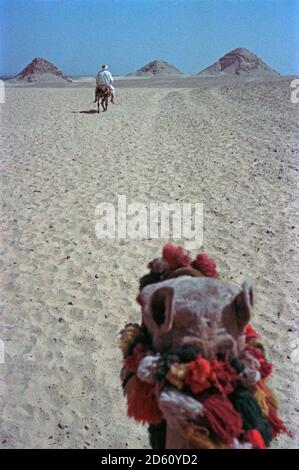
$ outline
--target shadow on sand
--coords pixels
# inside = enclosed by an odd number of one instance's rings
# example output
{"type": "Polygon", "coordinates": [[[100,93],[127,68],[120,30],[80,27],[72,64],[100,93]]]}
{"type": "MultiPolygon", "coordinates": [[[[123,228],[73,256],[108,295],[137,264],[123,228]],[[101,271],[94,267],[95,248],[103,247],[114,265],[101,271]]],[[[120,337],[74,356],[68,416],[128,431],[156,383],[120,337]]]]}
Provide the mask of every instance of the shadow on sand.
{"type": "Polygon", "coordinates": [[[72,111],[73,114],[78,114],[76,113],[85,114],[98,114],[98,111],[93,109],[89,110],[77,111],[72,111]]]}

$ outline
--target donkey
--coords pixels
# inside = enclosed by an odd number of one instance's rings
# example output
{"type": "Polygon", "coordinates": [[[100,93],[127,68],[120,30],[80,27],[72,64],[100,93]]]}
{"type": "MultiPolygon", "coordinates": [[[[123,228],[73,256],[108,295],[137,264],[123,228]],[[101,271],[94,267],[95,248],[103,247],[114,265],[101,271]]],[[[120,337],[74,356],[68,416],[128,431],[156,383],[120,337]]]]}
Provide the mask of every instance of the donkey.
{"type": "Polygon", "coordinates": [[[110,88],[106,85],[99,85],[96,87],[95,94],[95,98],[94,103],[98,102],[97,103],[98,114],[100,111],[100,103],[101,105],[104,113],[108,108],[108,101],[109,99],[112,95],[110,88]]]}

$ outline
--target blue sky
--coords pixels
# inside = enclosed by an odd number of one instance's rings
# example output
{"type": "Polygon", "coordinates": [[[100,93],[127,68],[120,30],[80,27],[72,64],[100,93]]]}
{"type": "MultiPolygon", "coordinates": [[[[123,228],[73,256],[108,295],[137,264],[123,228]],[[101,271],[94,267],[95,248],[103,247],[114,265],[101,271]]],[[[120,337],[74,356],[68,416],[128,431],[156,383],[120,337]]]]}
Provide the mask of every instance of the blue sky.
{"type": "Polygon", "coordinates": [[[299,0],[0,0],[0,75],[17,73],[35,57],[42,57],[51,61],[66,74],[95,74],[101,63],[108,63],[114,74],[123,74],[133,71],[153,59],[163,59],[173,64],[186,73],[196,73],[214,62],[227,52],[237,47],[246,47],[259,56],[273,68],[283,74],[299,74],[299,44],[298,40],[299,20],[299,0]]]}

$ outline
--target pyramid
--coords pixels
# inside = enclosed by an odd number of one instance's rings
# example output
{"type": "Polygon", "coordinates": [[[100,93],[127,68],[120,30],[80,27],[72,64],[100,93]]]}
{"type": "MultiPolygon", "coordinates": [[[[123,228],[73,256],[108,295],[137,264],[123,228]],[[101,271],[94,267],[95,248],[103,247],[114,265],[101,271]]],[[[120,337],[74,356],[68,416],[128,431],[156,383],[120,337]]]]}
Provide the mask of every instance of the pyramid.
{"type": "Polygon", "coordinates": [[[146,77],[159,76],[178,75],[182,75],[184,74],[173,65],[161,60],[155,60],[151,62],[150,62],[136,71],[136,72],[129,73],[128,76],[146,77]]]}
{"type": "Polygon", "coordinates": [[[218,77],[222,75],[226,76],[245,77],[257,77],[255,78],[270,76],[278,76],[279,74],[271,68],[252,52],[245,48],[237,48],[226,54],[215,63],[198,73],[197,76],[208,77],[218,77]]]}
{"type": "Polygon", "coordinates": [[[35,58],[32,62],[25,67],[15,78],[15,80],[20,81],[32,82],[45,81],[61,81],[59,80],[71,81],[71,79],[63,75],[61,71],[54,65],[50,62],[45,59],[41,58],[35,58]]]}

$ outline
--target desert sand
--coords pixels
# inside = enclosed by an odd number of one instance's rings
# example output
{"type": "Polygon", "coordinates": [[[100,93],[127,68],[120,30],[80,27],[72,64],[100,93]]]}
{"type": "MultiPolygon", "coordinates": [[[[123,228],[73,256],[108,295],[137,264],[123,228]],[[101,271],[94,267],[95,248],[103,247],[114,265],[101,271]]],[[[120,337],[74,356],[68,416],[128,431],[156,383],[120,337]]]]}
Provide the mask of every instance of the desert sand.
{"type": "Polygon", "coordinates": [[[269,357],[275,365],[272,384],[281,402],[281,415],[294,435],[293,441],[285,435],[275,441],[274,447],[299,447],[298,428],[298,306],[295,251],[298,228],[296,221],[297,186],[298,176],[296,126],[298,105],[292,104],[290,98],[290,78],[280,78],[261,82],[198,79],[162,80],[126,80],[116,82],[117,104],[99,115],[93,112],[93,89],[88,80],[61,87],[12,87],[6,89],[6,103],[1,105],[1,337],[5,346],[5,363],[0,365],[1,422],[0,447],[12,448],[148,448],[147,429],[128,419],[119,379],[121,360],[117,334],[127,321],[139,321],[140,311],[135,299],[138,289],[138,278],[145,273],[148,261],[159,254],[166,240],[97,240],[95,232],[95,206],[104,201],[116,202],[118,193],[126,195],[128,202],[204,202],[204,244],[202,249],[216,259],[221,276],[239,285],[247,277],[254,282],[256,301],[254,325],[263,334],[269,357]]]}

